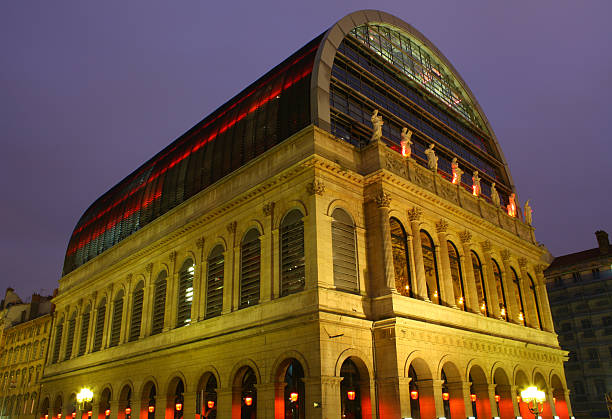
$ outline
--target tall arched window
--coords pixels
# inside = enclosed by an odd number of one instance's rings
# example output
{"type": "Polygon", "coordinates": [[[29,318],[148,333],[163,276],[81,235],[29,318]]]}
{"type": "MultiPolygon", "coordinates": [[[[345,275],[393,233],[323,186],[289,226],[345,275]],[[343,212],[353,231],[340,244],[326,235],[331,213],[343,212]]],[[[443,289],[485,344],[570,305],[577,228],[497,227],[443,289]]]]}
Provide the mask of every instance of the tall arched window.
{"type": "Polygon", "coordinates": [[[158,275],[154,287],[154,292],[152,316],[152,323],[151,334],[154,335],[162,332],[164,326],[167,280],[166,282],[167,275],[167,271],[161,271],[158,275]]]}
{"type": "Polygon", "coordinates": [[[258,304],[260,295],[260,276],[261,254],[260,234],[258,230],[254,228],[247,232],[242,241],[241,248],[240,290],[240,297],[239,306],[242,308],[258,304]]]}
{"type": "Polygon", "coordinates": [[[455,245],[451,241],[447,241],[448,252],[450,264],[451,276],[453,287],[454,296],[456,305],[463,310],[466,310],[465,298],[465,294],[463,284],[459,254],[455,245]]]}
{"type": "Polygon", "coordinates": [[[140,281],[136,286],[133,292],[132,301],[132,311],[130,320],[130,324],[129,341],[133,341],[138,340],[140,335],[142,319],[142,314],[144,295],[144,282],[140,281]]]}
{"type": "Polygon", "coordinates": [[[533,279],[529,273],[527,274],[529,281],[529,285],[531,296],[532,297],[534,302],[535,314],[537,318],[537,324],[533,326],[539,327],[537,328],[542,329],[542,324],[539,303],[535,283],[533,279]]]}
{"type": "Polygon", "coordinates": [[[113,302],[111,318],[112,318],[111,331],[109,345],[111,347],[117,346],[119,344],[121,328],[122,321],[123,307],[123,300],[124,294],[122,289],[117,294],[113,302]]]}
{"type": "Polygon", "coordinates": [[[493,259],[491,259],[491,263],[496,286],[497,293],[500,310],[500,314],[503,320],[508,321],[507,307],[506,298],[503,286],[503,279],[501,271],[498,263],[493,259]]]}
{"type": "Polygon", "coordinates": [[[355,227],[351,218],[344,210],[337,208],[332,212],[332,240],[333,262],[334,284],[339,290],[355,291],[359,291],[359,287],[357,269],[357,257],[355,233],[355,227]]]}
{"type": "Polygon", "coordinates": [[[403,226],[400,221],[393,217],[389,219],[392,245],[395,280],[395,285],[396,289],[401,295],[411,297],[412,293],[410,286],[409,255],[408,250],[407,235],[403,226]]]}
{"type": "Polygon", "coordinates": [[[54,344],[53,350],[52,363],[57,363],[59,359],[60,353],[61,342],[63,333],[63,319],[61,319],[58,323],[56,327],[55,339],[54,344]]]}
{"type": "Polygon", "coordinates": [[[223,305],[224,271],[224,249],[222,245],[218,245],[213,248],[208,257],[207,262],[208,268],[207,277],[206,300],[206,317],[208,318],[217,316],[221,314],[223,305]]]}
{"type": "Polygon", "coordinates": [[[525,318],[524,313],[523,298],[519,281],[519,278],[514,268],[511,268],[512,278],[512,298],[514,298],[515,302],[518,312],[518,322],[523,325],[525,325],[525,318]]]}
{"type": "Polygon", "coordinates": [[[78,356],[81,356],[85,354],[88,337],[89,326],[90,320],[91,310],[91,306],[88,304],[83,311],[81,322],[81,327],[79,341],[78,356]]]}
{"type": "Polygon", "coordinates": [[[101,349],[103,337],[105,319],[106,307],[106,299],[104,298],[100,303],[97,309],[96,318],[94,341],[92,351],[97,351],[101,349]]]}
{"type": "Polygon", "coordinates": [[[195,272],[195,265],[192,259],[188,258],[183,264],[179,272],[178,308],[177,311],[177,323],[176,327],[181,327],[191,323],[191,309],[193,298],[193,280],[195,272]]]}
{"type": "Polygon", "coordinates": [[[422,230],[420,232],[422,249],[427,288],[428,292],[428,296],[431,301],[437,304],[440,304],[440,292],[439,279],[436,260],[433,240],[426,231],[422,230]]]}
{"type": "Polygon", "coordinates": [[[282,221],[280,229],[281,247],[281,256],[280,260],[281,268],[281,296],[287,295],[302,291],[305,285],[305,259],[304,236],[304,224],[302,220],[303,215],[299,210],[295,209],[287,214],[282,221]]]}
{"type": "Polygon", "coordinates": [[[72,354],[76,324],[76,311],[74,311],[68,323],[67,337],[65,353],[64,359],[67,360],[71,358],[72,354]]]}
{"type": "Polygon", "coordinates": [[[482,265],[478,256],[474,251],[471,251],[471,256],[475,281],[479,304],[479,308],[481,313],[488,316],[490,312],[487,302],[485,290],[484,278],[482,270],[482,265]]]}

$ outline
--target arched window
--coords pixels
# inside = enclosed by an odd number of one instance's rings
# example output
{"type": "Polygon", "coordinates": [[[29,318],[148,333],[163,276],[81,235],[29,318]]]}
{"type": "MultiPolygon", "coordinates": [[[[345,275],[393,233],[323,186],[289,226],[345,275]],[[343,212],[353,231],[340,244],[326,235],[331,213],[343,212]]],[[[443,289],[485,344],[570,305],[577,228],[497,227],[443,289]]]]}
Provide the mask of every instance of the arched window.
{"type": "Polygon", "coordinates": [[[429,299],[436,304],[440,304],[440,292],[439,279],[433,241],[427,232],[423,230],[420,231],[422,250],[425,274],[426,276],[426,281],[429,299]]]}
{"type": "Polygon", "coordinates": [[[207,262],[208,267],[207,278],[206,305],[206,317],[208,318],[217,316],[221,314],[223,305],[224,271],[224,249],[222,245],[218,245],[213,248],[208,257],[207,262]]]}
{"type": "Polygon", "coordinates": [[[66,344],[65,355],[64,359],[67,360],[71,359],[72,354],[76,324],[76,311],[74,311],[68,323],[67,338],[66,344]]]}
{"type": "Polygon", "coordinates": [[[183,264],[179,272],[178,308],[177,311],[177,323],[176,327],[181,327],[191,323],[191,309],[193,298],[193,281],[195,270],[195,265],[192,259],[188,258],[183,264]]]}
{"type": "Polygon", "coordinates": [[[395,286],[397,291],[404,296],[412,297],[412,291],[410,287],[409,257],[408,250],[407,235],[403,226],[400,221],[393,217],[389,219],[392,245],[395,280],[395,286]]]}
{"type": "Polygon", "coordinates": [[[305,259],[304,236],[304,224],[302,220],[303,215],[299,210],[295,209],[287,214],[282,221],[280,229],[281,247],[281,256],[280,260],[281,268],[281,296],[285,296],[291,294],[302,291],[305,285],[305,259]]]}
{"type": "Polygon", "coordinates": [[[533,279],[529,273],[527,274],[529,281],[529,286],[531,294],[531,298],[532,297],[534,302],[535,314],[537,318],[537,324],[533,325],[541,329],[542,329],[542,323],[541,319],[540,310],[535,283],[533,279]]]}
{"type": "Polygon", "coordinates": [[[61,342],[63,333],[63,320],[64,319],[60,320],[56,327],[55,339],[54,344],[52,360],[52,363],[57,363],[59,359],[60,353],[61,342]]]}
{"type": "Polygon", "coordinates": [[[478,256],[474,251],[471,251],[471,256],[475,281],[479,304],[479,308],[481,313],[488,316],[490,312],[487,302],[485,290],[484,278],[482,270],[482,265],[478,256]]]}
{"type": "Polygon", "coordinates": [[[37,341],[35,341],[32,348],[32,358],[33,360],[38,359],[38,348],[39,342],[37,341]]]}
{"type": "Polygon", "coordinates": [[[123,308],[123,300],[124,294],[122,289],[117,294],[113,302],[112,313],[112,319],[110,339],[109,346],[112,347],[119,345],[122,320],[123,308]]]}
{"type": "Polygon", "coordinates": [[[519,278],[514,268],[511,268],[512,278],[512,293],[518,312],[518,320],[519,324],[525,325],[525,318],[524,313],[523,298],[520,285],[519,278]]]}
{"type": "Polygon", "coordinates": [[[302,366],[297,360],[293,359],[288,366],[285,372],[284,379],[285,386],[284,389],[284,409],[284,419],[305,419],[305,386],[303,381],[304,377],[304,372],[302,366]]]}
{"type": "Polygon", "coordinates": [[[163,329],[164,325],[165,312],[166,294],[167,280],[166,282],[167,272],[162,270],[158,275],[154,287],[154,295],[152,315],[152,326],[151,333],[152,335],[160,333],[163,329]]]}
{"type": "Polygon", "coordinates": [[[450,264],[451,278],[452,280],[454,296],[456,305],[463,310],[466,310],[465,298],[465,294],[463,284],[459,254],[455,245],[451,241],[447,241],[448,252],[450,264]]]}
{"type": "Polygon", "coordinates": [[[144,282],[140,281],[136,286],[133,292],[132,301],[132,311],[131,315],[130,324],[129,341],[133,341],[138,340],[141,331],[142,315],[143,304],[144,296],[144,282]]]}
{"type": "Polygon", "coordinates": [[[242,308],[258,304],[260,295],[260,276],[261,254],[260,234],[258,230],[254,228],[247,232],[242,241],[241,248],[240,290],[240,296],[239,307],[242,308]]]}
{"type": "Polygon", "coordinates": [[[46,352],[46,349],[47,343],[46,339],[43,339],[41,342],[39,355],[38,356],[39,359],[43,357],[46,352]]]}
{"type": "Polygon", "coordinates": [[[102,345],[103,336],[105,319],[106,307],[106,297],[100,303],[97,308],[95,328],[93,348],[92,349],[93,352],[100,350],[102,345]]]}
{"type": "Polygon", "coordinates": [[[345,360],[341,367],[340,374],[342,380],[340,383],[341,409],[342,417],[348,417],[358,419],[362,418],[361,400],[360,381],[360,377],[358,369],[354,362],[350,358],[345,360]]]}
{"type": "Polygon", "coordinates": [[[332,212],[332,239],[333,261],[334,284],[339,290],[354,291],[359,291],[359,287],[357,269],[357,258],[355,232],[355,227],[351,218],[344,210],[337,208],[332,212]]]}
{"type": "Polygon", "coordinates": [[[506,298],[503,286],[503,279],[501,271],[498,263],[493,259],[491,259],[491,263],[496,286],[501,318],[508,321],[507,307],[506,298]]]}
{"type": "Polygon", "coordinates": [[[79,341],[78,356],[84,355],[86,351],[86,347],[88,336],[89,325],[91,312],[91,306],[88,304],[84,310],[82,315],[81,324],[80,336],[79,341]]]}

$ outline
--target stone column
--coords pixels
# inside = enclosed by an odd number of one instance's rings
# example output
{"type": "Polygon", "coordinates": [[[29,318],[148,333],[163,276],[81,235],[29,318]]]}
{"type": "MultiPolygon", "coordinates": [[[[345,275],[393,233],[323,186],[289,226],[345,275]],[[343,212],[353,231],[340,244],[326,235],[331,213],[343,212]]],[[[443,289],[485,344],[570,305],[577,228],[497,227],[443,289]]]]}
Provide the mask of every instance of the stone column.
{"type": "Polygon", "coordinates": [[[230,419],[240,418],[240,405],[238,402],[236,414],[234,416],[233,401],[234,396],[232,387],[230,387],[228,388],[217,389],[217,419],[225,418],[230,419]]]}
{"type": "Polygon", "coordinates": [[[91,353],[93,347],[95,331],[95,326],[97,319],[97,307],[98,309],[97,302],[98,304],[97,297],[97,292],[94,292],[93,297],[91,302],[90,321],[89,319],[88,336],[86,346],[85,354],[91,353]]]}
{"type": "MultiPolygon", "coordinates": [[[[340,384],[342,380],[342,377],[330,376],[320,376],[321,396],[321,418],[341,418],[341,407],[340,384]]],[[[318,413],[315,417],[319,417],[318,413]]]]}
{"type": "Polygon", "coordinates": [[[193,289],[193,298],[191,310],[191,315],[192,323],[200,321],[203,317],[203,312],[202,308],[205,301],[206,286],[205,282],[206,264],[203,252],[204,251],[205,239],[202,237],[196,240],[196,246],[199,259],[196,263],[197,267],[195,271],[193,289]]]}
{"type": "Polygon", "coordinates": [[[413,237],[410,229],[406,230],[407,240],[407,249],[409,262],[410,288],[410,294],[413,298],[417,296],[417,289],[416,272],[414,252],[413,241],[413,237]]]}
{"type": "Polygon", "coordinates": [[[112,295],[113,297],[113,287],[111,284],[108,288],[106,304],[105,308],[105,312],[103,332],[102,343],[100,349],[101,350],[108,348],[110,337],[111,316],[113,304],[112,295]]]}
{"type": "Polygon", "coordinates": [[[516,386],[497,384],[495,388],[500,397],[500,401],[498,404],[499,408],[498,415],[501,419],[511,419],[521,414],[518,411],[518,406],[516,403],[516,386]],[[515,404],[517,408],[515,411],[515,404]]]}
{"type": "MultiPolygon", "coordinates": [[[[232,240],[229,245],[232,246],[225,250],[224,255],[224,274],[222,314],[226,314],[232,312],[233,294],[233,287],[234,265],[234,252],[232,240]]],[[[206,317],[206,312],[204,314],[206,317]]]]}
{"type": "Polygon", "coordinates": [[[197,307],[196,309],[198,322],[206,318],[207,291],[208,285],[207,279],[208,267],[208,262],[207,258],[202,257],[201,268],[200,272],[199,289],[199,295],[197,307]]]}
{"type": "Polygon", "coordinates": [[[527,272],[527,259],[523,258],[518,258],[520,273],[519,284],[521,289],[521,293],[523,297],[523,305],[525,312],[525,324],[530,327],[539,328],[538,320],[536,311],[535,302],[532,297],[531,286],[529,283],[529,278],[527,272]]]}
{"type": "Polygon", "coordinates": [[[382,254],[383,258],[382,262],[384,279],[383,277],[382,288],[379,294],[384,295],[396,292],[392,242],[389,220],[389,212],[391,197],[382,190],[374,199],[378,210],[379,223],[382,245],[382,254]]]}
{"type": "Polygon", "coordinates": [[[277,279],[272,281],[272,298],[275,299],[280,297],[281,289],[281,272],[280,265],[281,261],[280,240],[280,228],[273,228],[271,232],[271,255],[272,265],[271,269],[272,277],[277,279]]]}
{"type": "Polygon", "coordinates": [[[116,398],[112,400],[110,400],[110,418],[116,418],[120,415],[118,415],[119,411],[119,400],[120,399],[116,398]]]}
{"type": "Polygon", "coordinates": [[[324,183],[320,180],[316,178],[306,186],[308,214],[304,218],[304,236],[306,267],[306,284],[305,289],[312,289],[318,287],[329,289],[334,287],[333,267],[332,236],[331,229],[332,217],[326,214],[329,203],[328,198],[323,198],[326,188],[324,183]]]}
{"type": "Polygon", "coordinates": [[[481,314],[479,301],[477,292],[475,274],[473,270],[472,258],[470,244],[472,236],[469,231],[465,230],[459,234],[460,239],[462,243],[463,251],[462,266],[465,272],[464,279],[467,288],[464,291],[466,299],[465,303],[468,311],[474,313],[481,314]]]}
{"type": "Polygon", "coordinates": [[[408,211],[408,217],[410,221],[413,239],[412,241],[415,264],[416,282],[417,287],[414,291],[417,298],[426,301],[430,301],[428,297],[425,271],[420,233],[420,220],[422,216],[422,209],[414,207],[408,211]]]}
{"type": "Polygon", "coordinates": [[[154,293],[154,280],[152,276],[153,267],[153,263],[148,263],[145,268],[146,274],[146,278],[149,278],[145,282],[143,301],[142,316],[140,334],[139,338],[143,338],[150,335],[151,331],[151,325],[153,305],[154,293]]]}
{"type": "Polygon", "coordinates": [[[539,301],[539,305],[541,312],[542,321],[544,330],[551,332],[554,332],[554,325],[550,308],[550,305],[545,284],[545,280],[543,272],[545,265],[538,265],[535,267],[536,277],[536,294],[539,301]]]}
{"type": "Polygon", "coordinates": [[[564,399],[566,404],[568,415],[571,418],[573,415],[573,413],[570,400],[570,391],[569,389],[565,389],[564,392],[564,399]]]}
{"type": "Polygon", "coordinates": [[[461,418],[473,416],[472,407],[470,396],[470,382],[457,381],[459,382],[448,382],[447,385],[450,396],[450,400],[449,402],[452,415],[461,418]]]}
{"type": "Polygon", "coordinates": [[[428,379],[426,380],[418,380],[417,385],[419,393],[419,403],[421,415],[422,418],[437,418],[445,416],[442,395],[442,388],[443,380],[436,380],[428,379]]]}
{"type": "Polygon", "coordinates": [[[492,417],[497,416],[496,411],[496,407],[493,407],[492,402],[495,403],[494,398],[494,385],[484,384],[473,384],[473,388],[477,398],[476,402],[477,412],[473,412],[474,416],[488,418],[492,417]],[[491,393],[490,387],[493,387],[492,394],[491,393]]]}
{"type": "Polygon", "coordinates": [[[125,343],[127,340],[129,334],[129,330],[131,326],[131,311],[133,300],[133,287],[132,274],[128,274],[127,280],[127,284],[126,288],[127,292],[124,295],[124,303],[122,309],[122,321],[120,327],[120,335],[119,344],[125,343]]]}
{"type": "Polygon", "coordinates": [[[516,297],[512,291],[514,290],[514,286],[511,287],[510,284],[512,284],[513,280],[511,273],[510,260],[511,253],[505,248],[501,253],[502,262],[503,266],[503,277],[504,279],[502,283],[503,284],[504,292],[506,296],[507,314],[508,319],[513,323],[520,324],[519,316],[520,308],[521,307],[517,307],[516,301],[516,297]]]}
{"type": "Polygon", "coordinates": [[[165,419],[166,415],[167,403],[167,398],[160,395],[157,395],[155,401],[155,419],[165,419]]]}
{"type": "Polygon", "coordinates": [[[498,417],[500,416],[500,412],[498,410],[497,406],[497,402],[495,401],[496,389],[496,385],[494,384],[489,384],[488,387],[488,391],[489,401],[491,408],[491,415],[494,417],[498,417]]]}
{"type": "Polygon", "coordinates": [[[257,390],[257,419],[275,419],[275,401],[277,390],[283,388],[285,383],[263,383],[261,384],[256,384],[255,386],[257,390]]]}
{"type": "MultiPolygon", "coordinates": [[[[78,356],[78,351],[81,334],[82,324],[82,314],[84,309],[82,299],[79,303],[79,307],[77,311],[76,317],[74,334],[71,355],[71,359],[78,356]]],[[[36,359],[33,355],[30,359],[36,359]]]]}
{"type": "Polygon", "coordinates": [[[521,415],[520,410],[519,404],[517,398],[517,394],[519,393],[518,388],[518,386],[510,386],[510,395],[512,403],[513,413],[514,418],[515,417],[521,415]]]}
{"type": "Polygon", "coordinates": [[[551,416],[553,417],[557,415],[556,411],[556,407],[554,401],[554,396],[553,389],[549,388],[550,389],[545,390],[546,394],[546,402],[549,406],[550,408],[551,416]]]}
{"type": "Polygon", "coordinates": [[[441,296],[440,297],[443,304],[447,306],[457,308],[452,279],[449,255],[448,252],[447,236],[448,222],[443,219],[436,223],[436,229],[438,236],[439,245],[436,246],[436,253],[438,253],[439,268],[440,276],[439,274],[441,296]]]}
{"type": "Polygon", "coordinates": [[[260,301],[264,302],[278,297],[279,283],[277,273],[275,268],[278,264],[274,251],[275,240],[279,236],[273,237],[275,213],[275,202],[269,202],[263,206],[263,214],[267,221],[263,223],[264,232],[261,243],[261,258],[262,262],[261,267],[261,293],[260,301]]]}
{"type": "Polygon", "coordinates": [[[186,390],[183,394],[183,419],[191,419],[195,418],[196,408],[197,392],[186,392],[186,390]]]}
{"type": "Polygon", "coordinates": [[[169,255],[169,262],[170,270],[167,281],[166,304],[166,310],[164,318],[164,327],[163,331],[167,331],[176,327],[178,312],[178,276],[176,262],[177,264],[177,255],[176,251],[171,251],[169,255]]]}
{"type": "Polygon", "coordinates": [[[492,269],[491,249],[492,249],[491,243],[488,240],[481,243],[482,249],[482,268],[485,281],[485,293],[487,297],[488,311],[493,318],[500,319],[501,315],[495,280],[492,269]]]}

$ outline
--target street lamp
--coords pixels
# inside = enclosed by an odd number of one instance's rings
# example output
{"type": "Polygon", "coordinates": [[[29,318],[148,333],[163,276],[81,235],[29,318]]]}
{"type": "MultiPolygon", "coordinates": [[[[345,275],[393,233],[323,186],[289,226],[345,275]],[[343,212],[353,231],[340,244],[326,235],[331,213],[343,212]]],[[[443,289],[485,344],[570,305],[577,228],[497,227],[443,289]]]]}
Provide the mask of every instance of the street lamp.
{"type": "Polygon", "coordinates": [[[543,404],[546,398],[545,396],[545,392],[540,390],[535,386],[531,386],[520,392],[522,400],[526,403],[528,408],[530,412],[534,415],[535,419],[542,413],[543,409],[543,404]]]}
{"type": "Polygon", "coordinates": [[[81,411],[81,416],[82,418],[82,413],[85,409],[85,405],[89,403],[93,400],[93,392],[90,388],[84,387],[76,394],[76,398],[78,405],[79,403],[79,408],[81,411]]]}

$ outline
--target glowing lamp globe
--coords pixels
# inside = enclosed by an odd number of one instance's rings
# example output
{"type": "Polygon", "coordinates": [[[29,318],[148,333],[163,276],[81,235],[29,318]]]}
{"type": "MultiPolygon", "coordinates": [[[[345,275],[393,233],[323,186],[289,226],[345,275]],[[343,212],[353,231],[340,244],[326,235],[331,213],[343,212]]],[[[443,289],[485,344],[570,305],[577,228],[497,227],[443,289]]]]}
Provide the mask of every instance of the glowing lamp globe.
{"type": "Polygon", "coordinates": [[[178,402],[180,403],[176,403],[175,406],[176,411],[181,411],[183,406],[182,403],[178,402]]]}
{"type": "Polygon", "coordinates": [[[105,411],[105,415],[108,416],[110,416],[110,409],[106,409],[105,411]]]}
{"type": "Polygon", "coordinates": [[[244,399],[245,405],[247,406],[251,406],[253,402],[253,398],[250,396],[246,396],[244,399]]]}
{"type": "Polygon", "coordinates": [[[442,398],[444,401],[448,401],[450,398],[450,396],[448,392],[443,392],[442,394],[442,398]]]}
{"type": "Polygon", "coordinates": [[[413,400],[417,400],[419,395],[418,396],[418,391],[416,390],[412,390],[410,393],[411,399],[413,400]]]}
{"type": "Polygon", "coordinates": [[[88,411],[87,414],[88,417],[92,417],[93,412],[92,411],[88,411]]]}
{"type": "Polygon", "coordinates": [[[498,404],[500,401],[500,397],[499,395],[495,395],[495,400],[498,404]]]}
{"type": "Polygon", "coordinates": [[[131,409],[130,407],[126,407],[125,412],[126,415],[130,415],[131,413],[131,409]]]}
{"type": "Polygon", "coordinates": [[[78,403],[82,403],[89,402],[93,399],[93,391],[87,387],[83,387],[76,395],[76,399],[78,403]]]}
{"type": "Polygon", "coordinates": [[[349,391],[348,390],[347,395],[348,399],[352,401],[355,400],[356,395],[355,391],[351,391],[353,390],[349,391]]]}
{"type": "Polygon", "coordinates": [[[155,411],[155,407],[154,405],[150,405],[149,407],[148,405],[148,412],[150,413],[154,413],[155,411]]]}
{"type": "Polygon", "coordinates": [[[538,390],[536,386],[531,386],[521,392],[521,397],[524,401],[528,403],[532,402],[537,403],[543,403],[546,399],[544,391],[538,390]]]}
{"type": "Polygon", "coordinates": [[[476,394],[470,394],[470,398],[472,402],[476,402],[477,398],[476,394]]]}
{"type": "Polygon", "coordinates": [[[209,400],[207,403],[207,407],[210,409],[214,408],[215,402],[213,400],[209,400]]]}
{"type": "Polygon", "coordinates": [[[290,401],[295,403],[296,402],[298,401],[298,394],[297,392],[294,392],[290,393],[290,401]]]}

